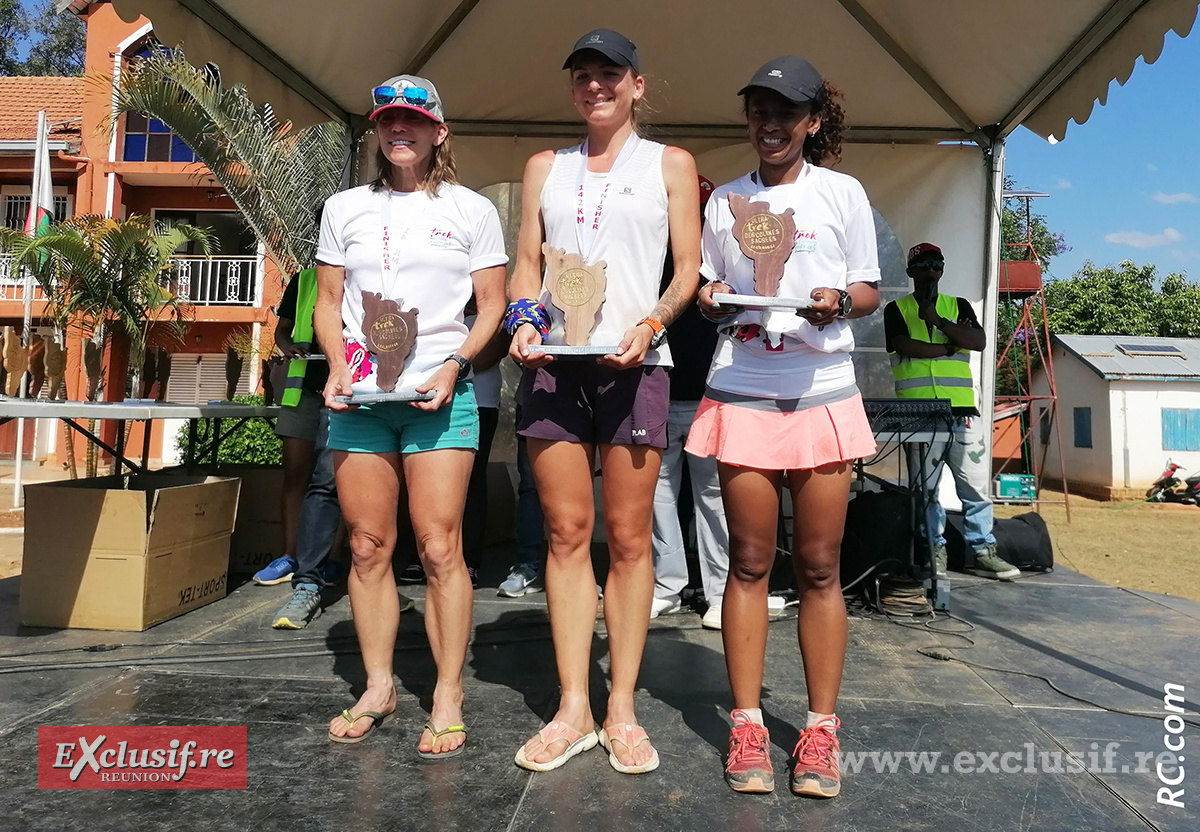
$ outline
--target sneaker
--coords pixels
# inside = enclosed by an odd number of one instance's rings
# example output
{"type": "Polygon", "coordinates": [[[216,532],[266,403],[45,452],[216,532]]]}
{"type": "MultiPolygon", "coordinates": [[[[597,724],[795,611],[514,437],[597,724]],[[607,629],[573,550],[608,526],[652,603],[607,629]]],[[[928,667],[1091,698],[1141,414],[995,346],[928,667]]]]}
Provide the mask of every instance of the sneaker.
{"type": "Polygon", "coordinates": [[[293,591],[292,599],[276,614],[272,627],[276,629],[298,630],[306,627],[309,622],[321,614],[320,597],[319,587],[314,584],[300,583],[293,591]]]}
{"type": "Polygon", "coordinates": [[[948,553],[945,544],[934,545],[935,575],[940,578],[947,577],[948,561],[948,553]]]}
{"type": "Polygon", "coordinates": [[[744,711],[736,709],[730,713],[734,724],[730,734],[728,755],[725,768],[725,780],[733,790],[746,793],[768,793],[774,790],[773,770],[769,754],[769,736],[767,728],[752,721],[744,711]]]}
{"type": "Polygon", "coordinates": [[[653,619],[663,615],[677,613],[681,611],[681,602],[678,598],[672,599],[654,597],[650,613],[650,618],[653,619]]]}
{"type": "Polygon", "coordinates": [[[793,755],[795,759],[792,774],[791,789],[794,794],[828,798],[834,797],[840,792],[839,743],[836,731],[841,722],[835,716],[820,721],[816,726],[802,730],[793,755]]]}
{"type": "Polygon", "coordinates": [[[415,601],[398,590],[399,610],[402,613],[412,611],[416,606],[415,601]]]}
{"type": "Polygon", "coordinates": [[[346,576],[346,568],[341,562],[330,560],[326,560],[320,568],[320,575],[323,586],[333,586],[338,584],[345,580],[346,576]]]}
{"type": "Polygon", "coordinates": [[[254,574],[252,580],[259,585],[266,586],[277,585],[291,580],[294,573],[298,566],[296,561],[291,556],[283,556],[273,561],[265,567],[254,574]]]}
{"type": "Polygon", "coordinates": [[[717,604],[710,604],[703,616],[701,622],[703,628],[717,631],[721,630],[721,606],[718,602],[717,604]]]}
{"type": "Polygon", "coordinates": [[[467,567],[467,571],[471,582],[472,589],[477,589],[479,581],[477,570],[472,567],[467,567]]]}
{"type": "Polygon", "coordinates": [[[996,555],[996,544],[985,544],[975,549],[975,566],[973,570],[975,575],[1002,580],[1012,580],[1020,576],[1020,570],[996,555]]]}
{"type": "Polygon", "coordinates": [[[517,564],[511,570],[508,576],[498,587],[498,595],[513,598],[521,597],[530,592],[538,591],[537,583],[539,578],[538,570],[530,564],[517,564]]]}
{"type": "Polygon", "coordinates": [[[426,576],[421,562],[415,562],[407,565],[401,572],[399,576],[399,582],[409,584],[417,584],[425,582],[426,576]]]}

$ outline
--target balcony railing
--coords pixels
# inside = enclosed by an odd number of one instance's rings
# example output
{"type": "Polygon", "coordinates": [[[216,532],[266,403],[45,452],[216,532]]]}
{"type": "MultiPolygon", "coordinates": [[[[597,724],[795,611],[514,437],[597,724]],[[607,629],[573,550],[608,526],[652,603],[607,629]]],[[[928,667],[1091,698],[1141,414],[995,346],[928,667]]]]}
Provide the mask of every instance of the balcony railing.
{"type": "MultiPolygon", "coordinates": [[[[172,268],[161,278],[161,284],[176,294],[183,303],[200,306],[256,306],[258,302],[258,265],[256,257],[215,257],[211,258],[182,256],[172,259],[172,268]]],[[[24,301],[24,275],[12,266],[13,255],[0,253],[0,300],[24,301]]],[[[43,300],[44,296],[42,289],[34,283],[33,300],[43,300]]]]}
{"type": "MultiPolygon", "coordinates": [[[[13,255],[0,252],[0,300],[8,300],[23,301],[25,297],[24,287],[25,283],[24,272],[13,267],[13,255]]],[[[38,284],[33,282],[33,300],[44,300],[44,292],[38,284]]]]}
{"type": "Polygon", "coordinates": [[[163,279],[163,284],[178,296],[181,302],[199,306],[229,305],[254,306],[258,303],[257,259],[253,257],[216,257],[182,256],[172,259],[172,268],[163,279]]]}

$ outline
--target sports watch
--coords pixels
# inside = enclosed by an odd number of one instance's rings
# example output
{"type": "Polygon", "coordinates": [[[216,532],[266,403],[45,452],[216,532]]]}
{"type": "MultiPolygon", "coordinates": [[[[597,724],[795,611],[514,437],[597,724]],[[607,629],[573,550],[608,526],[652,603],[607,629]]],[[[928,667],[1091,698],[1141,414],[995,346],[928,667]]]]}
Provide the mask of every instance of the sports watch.
{"type": "Polygon", "coordinates": [[[851,314],[852,308],[852,298],[849,292],[838,288],[839,295],[837,316],[841,318],[846,318],[851,314]]]}
{"type": "Polygon", "coordinates": [[[652,350],[658,347],[665,341],[667,334],[665,327],[661,322],[652,317],[646,317],[638,322],[638,325],[644,324],[650,327],[653,333],[649,346],[652,350]]]}
{"type": "Polygon", "coordinates": [[[460,355],[455,353],[448,356],[446,361],[454,361],[459,365],[459,369],[457,377],[459,381],[466,379],[472,371],[472,366],[471,361],[460,355]]]}

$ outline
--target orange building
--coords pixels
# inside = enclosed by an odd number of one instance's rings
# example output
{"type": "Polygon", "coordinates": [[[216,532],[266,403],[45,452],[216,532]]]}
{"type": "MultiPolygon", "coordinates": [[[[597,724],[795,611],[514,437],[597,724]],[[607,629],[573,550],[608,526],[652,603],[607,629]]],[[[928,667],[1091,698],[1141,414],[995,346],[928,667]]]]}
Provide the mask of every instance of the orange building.
{"type": "MultiPolygon", "coordinates": [[[[231,334],[242,331],[267,344],[272,336],[274,317],[269,310],[282,296],[281,275],[228,196],[188,147],[161,122],[134,114],[120,119],[112,136],[104,129],[113,114],[110,93],[101,79],[119,74],[128,62],[147,50],[153,39],[153,24],[145,18],[126,24],[107,2],[74,1],[67,9],[87,22],[85,78],[0,78],[0,184],[5,224],[21,228],[28,208],[38,110],[48,111],[56,214],[60,217],[91,212],[120,219],[145,214],[165,222],[182,222],[207,228],[214,233],[220,248],[211,260],[182,249],[175,260],[172,285],[186,305],[187,332],[182,340],[160,344],[172,357],[166,396],[171,402],[192,403],[224,398],[226,386],[225,343],[231,334]]],[[[0,324],[21,327],[24,295],[19,281],[0,254],[0,324]]],[[[140,393],[128,389],[123,356],[106,356],[104,399],[117,400],[140,393]]],[[[56,459],[63,435],[52,424],[40,425],[25,451],[29,458],[56,459]]],[[[173,461],[176,424],[156,421],[150,447],[152,460],[173,461]]],[[[80,400],[87,384],[79,359],[78,337],[69,342],[68,396],[80,400]]],[[[238,385],[239,393],[260,389],[260,366],[258,361],[246,361],[238,385]]],[[[5,440],[5,426],[0,428],[0,457],[12,455],[16,439],[5,440]]],[[[142,448],[141,428],[137,425],[127,439],[127,448],[142,448]]],[[[43,304],[34,303],[34,325],[38,326],[43,304]]],[[[105,439],[116,439],[111,425],[105,439]]]]}

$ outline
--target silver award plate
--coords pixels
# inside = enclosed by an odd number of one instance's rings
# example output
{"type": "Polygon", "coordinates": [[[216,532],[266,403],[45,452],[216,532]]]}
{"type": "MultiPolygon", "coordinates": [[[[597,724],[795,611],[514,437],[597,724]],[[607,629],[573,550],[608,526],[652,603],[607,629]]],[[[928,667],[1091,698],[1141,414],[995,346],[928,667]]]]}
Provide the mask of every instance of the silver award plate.
{"type": "Polygon", "coordinates": [[[796,297],[766,297],[758,295],[753,295],[729,293],[714,293],[712,297],[714,302],[721,308],[725,306],[738,306],[751,309],[793,309],[797,310],[808,309],[813,306],[813,301],[809,299],[796,297]]]}

